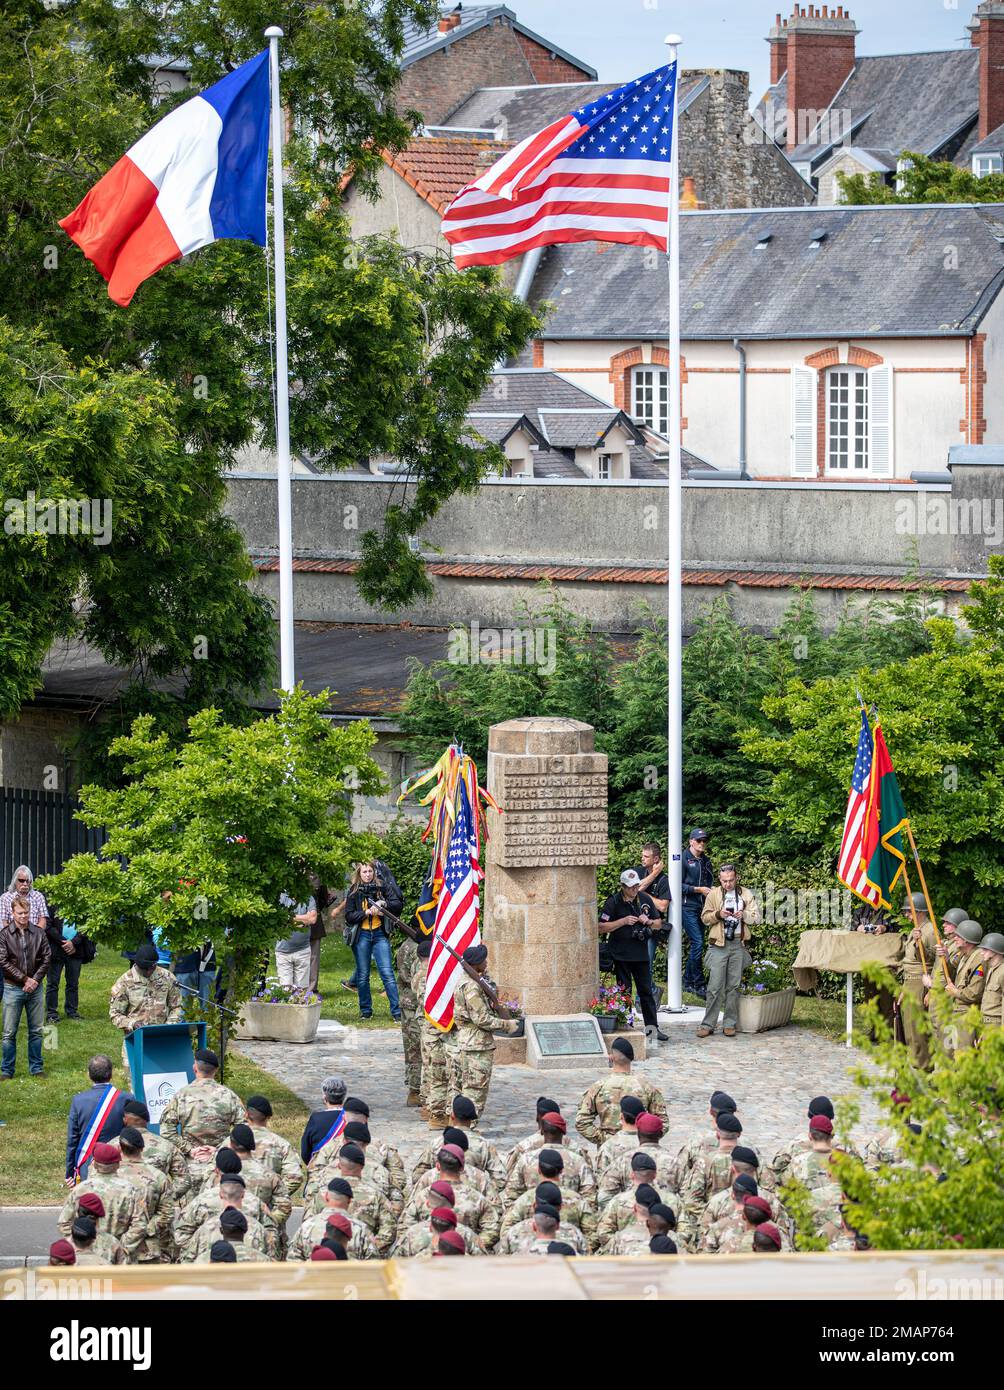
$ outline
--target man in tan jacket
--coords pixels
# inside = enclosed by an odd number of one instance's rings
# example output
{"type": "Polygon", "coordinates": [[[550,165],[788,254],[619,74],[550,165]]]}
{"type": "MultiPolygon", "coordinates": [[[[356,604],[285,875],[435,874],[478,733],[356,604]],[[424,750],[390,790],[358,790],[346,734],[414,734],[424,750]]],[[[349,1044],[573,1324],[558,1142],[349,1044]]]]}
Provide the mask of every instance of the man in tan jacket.
{"type": "Polygon", "coordinates": [[[708,979],[706,1012],[697,1033],[698,1038],[710,1036],[716,1030],[720,1011],[724,1014],[724,1035],[733,1038],[736,1033],[739,991],[747,954],[744,944],[750,937],[750,926],[760,923],[760,909],[754,894],[749,889],[740,888],[735,865],[727,864],[719,868],[720,886],[712,889],[705,899],[701,922],[709,929],[704,964],[708,979]]]}

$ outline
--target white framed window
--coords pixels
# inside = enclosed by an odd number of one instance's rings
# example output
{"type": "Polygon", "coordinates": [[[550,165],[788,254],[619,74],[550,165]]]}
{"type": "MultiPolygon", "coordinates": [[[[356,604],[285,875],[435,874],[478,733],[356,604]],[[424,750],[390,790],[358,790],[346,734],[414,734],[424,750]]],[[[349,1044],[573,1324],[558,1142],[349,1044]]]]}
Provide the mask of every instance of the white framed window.
{"type": "Polygon", "coordinates": [[[612,456],[608,453],[598,454],[597,461],[597,477],[601,480],[609,480],[611,476],[612,460],[612,456]]]}
{"type": "Polygon", "coordinates": [[[973,172],[976,177],[981,178],[1004,172],[1004,155],[998,154],[973,155],[973,172]]]}
{"type": "Polygon", "coordinates": [[[635,367],[632,376],[632,414],[638,422],[662,434],[668,434],[668,369],[653,366],[635,367]]]}
{"type": "Polygon", "coordinates": [[[851,474],[867,471],[869,467],[869,372],[864,368],[840,367],[828,370],[826,377],[826,467],[829,472],[851,474]]]}

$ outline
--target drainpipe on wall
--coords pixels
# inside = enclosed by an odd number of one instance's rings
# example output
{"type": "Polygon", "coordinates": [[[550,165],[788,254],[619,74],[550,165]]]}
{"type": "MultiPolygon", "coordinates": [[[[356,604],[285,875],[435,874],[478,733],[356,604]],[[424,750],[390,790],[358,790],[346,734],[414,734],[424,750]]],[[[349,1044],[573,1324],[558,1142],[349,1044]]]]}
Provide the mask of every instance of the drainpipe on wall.
{"type": "Polygon", "coordinates": [[[739,480],[746,480],[748,476],[747,471],[747,452],[746,448],[747,438],[747,385],[746,352],[738,338],[733,338],[733,346],[739,357],[739,383],[740,389],[739,412],[739,480]]]}
{"type": "MultiPolygon", "coordinates": [[[[535,247],[525,254],[513,292],[515,297],[523,302],[527,302],[529,293],[543,254],[543,247],[535,247]]],[[[494,364],[494,370],[498,371],[506,366],[506,360],[502,358],[494,364]]]]}

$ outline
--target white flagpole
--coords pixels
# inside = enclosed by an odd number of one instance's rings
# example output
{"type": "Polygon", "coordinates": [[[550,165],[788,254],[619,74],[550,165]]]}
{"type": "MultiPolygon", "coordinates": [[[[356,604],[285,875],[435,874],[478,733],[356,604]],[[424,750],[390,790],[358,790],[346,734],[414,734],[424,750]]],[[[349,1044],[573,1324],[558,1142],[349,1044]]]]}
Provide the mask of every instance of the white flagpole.
{"type": "Polygon", "coordinates": [[[276,25],[264,30],[270,46],[270,70],[274,271],[276,322],[276,403],[279,563],[280,682],[282,691],[292,691],[295,685],[290,443],[289,438],[289,386],[287,328],[282,155],[284,132],[279,86],[279,41],[284,31],[276,25]]]}
{"type": "Polygon", "coordinates": [[[669,320],[668,412],[669,456],[667,497],[668,551],[667,584],[668,612],[668,672],[667,863],[674,924],[667,951],[667,1000],[670,1011],[682,1010],[682,943],[683,921],[682,882],[682,516],[679,226],[679,146],[678,101],[679,76],[678,49],[683,39],[672,33],[665,38],[669,51],[669,62],[677,65],[674,84],[671,163],[668,218],[669,320]]]}

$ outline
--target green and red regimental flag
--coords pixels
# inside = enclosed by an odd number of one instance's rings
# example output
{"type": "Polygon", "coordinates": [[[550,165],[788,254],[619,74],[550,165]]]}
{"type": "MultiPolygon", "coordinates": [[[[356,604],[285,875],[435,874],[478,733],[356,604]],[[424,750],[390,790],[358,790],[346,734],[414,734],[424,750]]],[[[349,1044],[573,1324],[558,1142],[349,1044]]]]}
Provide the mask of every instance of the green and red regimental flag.
{"type": "Polygon", "coordinates": [[[878,896],[878,905],[887,909],[893,907],[892,892],[904,872],[908,849],[908,818],[896,776],[880,725],[876,725],[874,732],[874,751],[862,843],[861,866],[865,880],[878,896]]]}

